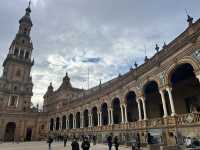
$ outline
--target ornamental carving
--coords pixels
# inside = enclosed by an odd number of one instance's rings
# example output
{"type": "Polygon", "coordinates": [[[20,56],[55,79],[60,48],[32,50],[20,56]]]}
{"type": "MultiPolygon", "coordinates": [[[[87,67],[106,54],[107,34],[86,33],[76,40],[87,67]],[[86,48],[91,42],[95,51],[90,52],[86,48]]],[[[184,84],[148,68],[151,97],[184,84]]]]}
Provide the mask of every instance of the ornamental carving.
{"type": "Polygon", "coordinates": [[[200,63],[200,49],[197,49],[194,53],[193,51],[192,57],[200,63]]]}

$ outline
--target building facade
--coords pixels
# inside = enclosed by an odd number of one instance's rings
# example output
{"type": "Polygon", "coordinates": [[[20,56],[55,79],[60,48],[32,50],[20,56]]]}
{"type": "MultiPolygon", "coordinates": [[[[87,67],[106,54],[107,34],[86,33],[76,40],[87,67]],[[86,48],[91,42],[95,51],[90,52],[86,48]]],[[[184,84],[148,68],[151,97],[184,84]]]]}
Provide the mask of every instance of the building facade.
{"type": "Polygon", "coordinates": [[[28,141],[43,138],[46,136],[45,129],[46,127],[44,119],[44,113],[40,113],[35,109],[31,108],[31,98],[33,94],[32,91],[33,86],[32,79],[31,74],[30,76],[31,69],[34,63],[32,56],[33,46],[30,35],[31,29],[33,24],[32,23],[30,15],[31,11],[30,4],[24,16],[19,20],[19,29],[13,41],[12,42],[5,60],[3,63],[3,74],[0,79],[0,139],[6,141],[20,140],[24,140],[28,141]]]}
{"type": "Polygon", "coordinates": [[[88,90],[74,90],[70,83],[70,79],[66,73],[60,88],[54,91],[52,84],[49,87],[44,97],[44,110],[48,115],[48,124],[49,134],[56,136],[71,136],[96,135],[99,142],[103,142],[109,134],[117,135],[124,144],[132,139],[135,134],[139,134],[143,144],[147,143],[147,134],[149,133],[154,137],[156,142],[160,144],[172,145],[182,141],[185,136],[200,137],[200,79],[200,19],[193,23],[193,19],[188,15],[188,28],[176,38],[168,44],[164,44],[162,50],[156,45],[155,50],[158,52],[151,58],[145,58],[145,63],[139,66],[135,63],[135,69],[131,68],[127,73],[88,90]]]}
{"type": "Polygon", "coordinates": [[[71,85],[70,79],[67,73],[58,89],[54,90],[53,85],[50,84],[44,96],[44,100],[43,113],[31,108],[31,101],[33,84],[30,73],[33,65],[32,56],[33,46],[30,36],[30,32],[33,24],[30,16],[31,10],[29,5],[24,16],[19,20],[19,30],[11,45],[7,56],[3,64],[3,74],[0,80],[0,138],[5,141],[20,140],[38,140],[46,138],[48,135],[57,136],[69,136],[96,135],[99,142],[104,142],[106,138],[109,134],[118,135],[122,143],[126,143],[133,138],[134,134],[139,134],[142,143],[147,143],[146,138],[148,133],[151,133],[159,144],[173,145],[178,142],[182,142],[181,139],[186,136],[200,137],[200,54],[200,19],[194,23],[192,18],[188,15],[188,28],[176,38],[168,44],[164,44],[162,49],[156,46],[157,53],[151,58],[145,58],[145,63],[139,66],[135,63],[135,69],[131,68],[128,72],[109,81],[87,90],[75,88],[71,85]]]}

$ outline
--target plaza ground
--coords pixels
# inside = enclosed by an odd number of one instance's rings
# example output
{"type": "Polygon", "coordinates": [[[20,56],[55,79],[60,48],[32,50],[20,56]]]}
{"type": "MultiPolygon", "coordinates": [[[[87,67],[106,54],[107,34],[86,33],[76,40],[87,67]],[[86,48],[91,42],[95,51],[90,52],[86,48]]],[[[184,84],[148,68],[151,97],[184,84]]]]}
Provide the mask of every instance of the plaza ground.
{"type": "MultiPolygon", "coordinates": [[[[6,143],[0,144],[0,150],[48,150],[48,146],[46,142],[28,142],[24,143],[18,143],[20,144],[14,143],[6,143]]],[[[71,142],[68,142],[67,147],[64,148],[63,143],[54,142],[52,145],[52,150],[71,150],[71,142]]],[[[91,143],[91,149],[89,150],[108,150],[107,145],[99,144],[98,144],[94,146],[91,143]]],[[[120,147],[119,150],[131,150],[130,146],[129,148],[125,147],[124,147],[120,147]]],[[[112,149],[114,150],[114,148],[112,149]]]]}

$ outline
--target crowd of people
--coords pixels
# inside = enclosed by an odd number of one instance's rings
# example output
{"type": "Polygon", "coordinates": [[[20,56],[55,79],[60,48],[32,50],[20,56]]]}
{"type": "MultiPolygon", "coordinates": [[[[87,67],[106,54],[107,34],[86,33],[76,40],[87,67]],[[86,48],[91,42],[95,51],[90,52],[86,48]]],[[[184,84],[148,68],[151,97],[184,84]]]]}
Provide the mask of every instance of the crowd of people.
{"type": "MultiPolygon", "coordinates": [[[[51,146],[54,140],[59,141],[59,140],[64,142],[64,147],[66,147],[68,141],[71,141],[71,146],[72,150],[80,150],[80,147],[83,150],[90,150],[91,146],[91,142],[94,144],[92,145],[96,145],[97,140],[96,136],[83,136],[80,138],[75,137],[75,136],[72,138],[70,138],[66,136],[67,137],[61,137],[63,138],[59,137],[54,138],[51,136],[49,136],[47,140],[48,145],[49,149],[50,150],[51,150],[51,146]],[[80,143],[82,144],[79,144],[80,143]]],[[[117,136],[116,135],[113,139],[112,135],[108,136],[107,139],[108,149],[111,150],[113,145],[115,148],[115,150],[118,150],[119,148],[119,141],[117,136]]]]}

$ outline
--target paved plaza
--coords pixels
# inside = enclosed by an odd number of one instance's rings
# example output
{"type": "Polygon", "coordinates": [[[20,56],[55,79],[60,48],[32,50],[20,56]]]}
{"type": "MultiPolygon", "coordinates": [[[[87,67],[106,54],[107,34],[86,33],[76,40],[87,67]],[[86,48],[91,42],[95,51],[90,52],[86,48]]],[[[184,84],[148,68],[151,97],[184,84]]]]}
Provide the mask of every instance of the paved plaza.
{"type": "MultiPolygon", "coordinates": [[[[20,144],[14,143],[15,144],[11,143],[6,143],[0,144],[0,150],[48,150],[48,146],[46,142],[29,142],[25,143],[18,143],[20,144]]],[[[57,143],[54,142],[52,145],[52,150],[71,150],[71,145],[70,147],[71,142],[68,143],[67,145],[68,146],[64,148],[63,143],[59,143],[55,142],[57,143]]],[[[105,145],[99,144],[95,146],[94,147],[91,143],[92,147],[91,145],[91,150],[108,150],[107,146],[105,145]]],[[[130,150],[131,148],[124,147],[120,147],[119,150],[130,150]]],[[[114,148],[112,149],[114,150],[114,148]]]]}

